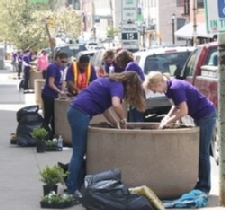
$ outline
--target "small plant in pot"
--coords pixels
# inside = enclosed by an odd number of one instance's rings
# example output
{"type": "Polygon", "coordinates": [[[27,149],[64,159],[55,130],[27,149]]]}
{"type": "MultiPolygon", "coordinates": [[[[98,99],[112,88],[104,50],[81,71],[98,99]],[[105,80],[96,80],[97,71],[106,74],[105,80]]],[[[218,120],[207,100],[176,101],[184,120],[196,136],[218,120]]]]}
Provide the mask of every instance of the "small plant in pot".
{"type": "Polygon", "coordinates": [[[64,184],[64,177],[68,175],[68,172],[64,172],[64,170],[60,167],[56,165],[52,167],[47,166],[39,172],[39,173],[41,177],[40,181],[41,181],[46,184],[44,185],[43,186],[44,196],[47,195],[52,192],[56,192],[54,193],[57,194],[58,185],[56,184],[64,184]]]}
{"type": "Polygon", "coordinates": [[[45,152],[46,148],[46,144],[45,139],[48,133],[45,128],[41,127],[38,127],[34,129],[32,133],[32,137],[36,140],[36,144],[37,150],[38,153],[45,152]]]}

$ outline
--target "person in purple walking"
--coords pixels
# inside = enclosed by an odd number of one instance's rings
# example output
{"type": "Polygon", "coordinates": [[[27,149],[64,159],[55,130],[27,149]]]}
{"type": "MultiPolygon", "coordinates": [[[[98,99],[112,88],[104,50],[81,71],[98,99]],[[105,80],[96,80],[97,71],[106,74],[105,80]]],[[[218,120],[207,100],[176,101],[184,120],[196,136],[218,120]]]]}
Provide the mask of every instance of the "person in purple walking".
{"type": "Polygon", "coordinates": [[[199,143],[199,174],[198,181],[195,187],[195,189],[202,191],[204,193],[208,194],[211,188],[210,171],[210,146],[217,117],[217,112],[214,104],[197,89],[188,82],[182,80],[170,79],[168,75],[158,71],[151,71],[147,76],[143,86],[145,89],[149,89],[156,93],[164,93],[168,99],[172,99],[173,103],[174,104],[169,112],[163,119],[159,127],[161,129],[163,129],[165,125],[169,124],[174,123],[182,117],[186,115],[190,115],[194,120],[196,125],[198,125],[200,129],[199,143]]]}
{"type": "Polygon", "coordinates": [[[69,174],[66,181],[67,191],[69,194],[73,194],[75,198],[81,197],[80,190],[83,182],[81,177],[82,170],[83,158],[86,152],[87,133],[89,124],[92,116],[103,114],[110,124],[114,125],[116,127],[126,129],[126,114],[121,103],[123,99],[129,104],[138,108],[138,110],[143,112],[145,109],[145,104],[142,95],[142,82],[136,72],[128,72],[116,73],[92,81],[89,86],[81,91],[72,101],[67,111],[67,118],[71,128],[72,136],[73,154],[68,168],[69,174]],[[115,119],[109,110],[112,105],[119,120],[115,119]]]}

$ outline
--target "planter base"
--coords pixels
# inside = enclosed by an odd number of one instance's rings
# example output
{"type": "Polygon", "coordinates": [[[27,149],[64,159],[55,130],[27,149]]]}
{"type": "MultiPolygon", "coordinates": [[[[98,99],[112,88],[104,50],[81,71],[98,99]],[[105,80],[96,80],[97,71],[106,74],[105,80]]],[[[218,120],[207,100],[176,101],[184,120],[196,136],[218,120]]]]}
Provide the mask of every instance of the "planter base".
{"type": "Polygon", "coordinates": [[[75,204],[74,202],[62,203],[48,203],[40,202],[40,204],[41,208],[54,209],[63,209],[71,207],[75,204]]]}
{"type": "Polygon", "coordinates": [[[57,194],[58,186],[59,185],[43,185],[43,193],[45,197],[47,195],[54,191],[55,193],[56,194],[57,194]]]}

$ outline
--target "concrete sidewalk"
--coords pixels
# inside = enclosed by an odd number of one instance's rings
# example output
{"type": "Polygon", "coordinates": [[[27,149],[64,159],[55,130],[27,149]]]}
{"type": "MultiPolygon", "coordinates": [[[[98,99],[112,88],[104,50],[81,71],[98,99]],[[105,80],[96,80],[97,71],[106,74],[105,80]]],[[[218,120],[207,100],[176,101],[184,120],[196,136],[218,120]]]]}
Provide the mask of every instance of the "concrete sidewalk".
{"type": "MultiPolygon", "coordinates": [[[[19,148],[18,146],[10,145],[9,141],[10,133],[15,131],[17,126],[16,117],[16,113],[19,108],[33,103],[33,95],[28,94],[18,97],[18,91],[16,88],[16,84],[10,84],[6,82],[2,85],[0,80],[0,128],[0,151],[1,166],[0,175],[1,176],[0,183],[1,189],[0,200],[1,210],[9,210],[13,209],[18,210],[37,210],[41,208],[39,202],[43,193],[42,188],[42,184],[39,180],[39,170],[43,168],[47,165],[51,166],[55,165],[59,161],[64,162],[68,162],[72,152],[70,148],[61,152],[47,152],[42,154],[36,153],[35,148],[19,148]]],[[[217,193],[218,189],[218,179],[216,178],[216,174],[212,174],[213,184],[212,194],[210,196],[210,201],[209,206],[205,209],[225,209],[217,207],[218,199],[217,193]]],[[[82,210],[81,204],[68,209],[82,210]]],[[[62,193],[64,188],[59,185],[59,193],[62,193]]],[[[214,171],[213,173],[218,173],[214,171]]]]}

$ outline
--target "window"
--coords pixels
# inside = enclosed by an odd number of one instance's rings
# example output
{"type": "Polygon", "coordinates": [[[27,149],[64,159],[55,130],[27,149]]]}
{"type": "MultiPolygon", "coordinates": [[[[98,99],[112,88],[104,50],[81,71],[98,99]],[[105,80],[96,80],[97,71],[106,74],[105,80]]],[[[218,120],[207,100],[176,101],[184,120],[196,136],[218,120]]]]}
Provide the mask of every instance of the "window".
{"type": "Polygon", "coordinates": [[[150,55],[146,57],[145,62],[144,71],[146,75],[151,71],[156,71],[167,72],[171,74],[172,75],[176,74],[183,66],[188,58],[191,52],[190,51],[187,51],[183,52],[177,52],[161,54],[150,55]]]}
{"type": "MultiPolygon", "coordinates": [[[[177,23],[176,26],[177,24],[177,30],[178,30],[184,26],[186,22],[186,19],[182,18],[178,18],[176,19],[177,23]]],[[[185,39],[178,37],[177,39],[178,41],[185,40],[185,39]]]]}
{"type": "Polygon", "coordinates": [[[198,61],[199,52],[201,51],[200,47],[199,49],[197,49],[192,53],[187,61],[187,62],[184,68],[184,72],[181,73],[181,76],[187,77],[188,76],[192,76],[194,72],[196,61],[198,61]]]}
{"type": "Polygon", "coordinates": [[[176,0],[176,3],[177,7],[183,7],[184,5],[184,0],[176,0]]]}
{"type": "Polygon", "coordinates": [[[204,9],[204,0],[197,0],[197,9],[204,9]]]}

